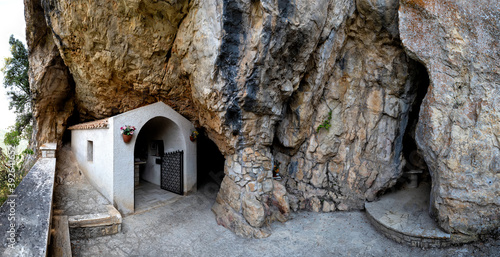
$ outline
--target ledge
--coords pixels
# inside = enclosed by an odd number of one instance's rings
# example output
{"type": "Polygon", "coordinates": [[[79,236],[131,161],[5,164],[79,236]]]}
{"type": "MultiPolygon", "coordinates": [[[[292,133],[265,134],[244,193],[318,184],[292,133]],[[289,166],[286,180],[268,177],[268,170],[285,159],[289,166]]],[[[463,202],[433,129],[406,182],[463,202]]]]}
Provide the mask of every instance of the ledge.
{"type": "Polygon", "coordinates": [[[108,212],[104,213],[91,214],[77,215],[68,217],[68,221],[70,233],[72,239],[85,239],[115,234],[121,232],[122,217],[120,213],[111,205],[107,205],[108,212]]]}
{"type": "Polygon", "coordinates": [[[16,196],[9,197],[5,203],[0,207],[0,256],[46,256],[49,240],[49,236],[54,185],[54,181],[56,162],[56,158],[40,158],[35,164],[13,193],[16,196]]]}
{"type": "Polygon", "coordinates": [[[404,243],[411,246],[428,248],[433,247],[446,247],[458,242],[453,240],[452,235],[441,230],[428,213],[430,193],[430,184],[423,183],[417,188],[409,188],[384,195],[376,202],[369,202],[365,203],[366,215],[374,227],[387,237],[392,239],[400,243],[404,243]]]}

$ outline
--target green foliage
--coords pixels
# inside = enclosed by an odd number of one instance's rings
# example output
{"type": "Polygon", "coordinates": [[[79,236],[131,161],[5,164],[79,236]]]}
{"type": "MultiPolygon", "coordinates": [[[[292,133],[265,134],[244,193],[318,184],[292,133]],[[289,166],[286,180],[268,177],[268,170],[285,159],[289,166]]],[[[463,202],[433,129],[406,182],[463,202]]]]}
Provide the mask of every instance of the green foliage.
{"type": "Polygon", "coordinates": [[[23,153],[21,154],[28,155],[33,155],[34,153],[34,151],[32,149],[28,148],[27,148],[21,152],[23,153]]]}
{"type": "Polygon", "coordinates": [[[10,99],[9,109],[13,109],[17,116],[16,121],[15,129],[23,133],[24,137],[28,137],[31,130],[31,123],[33,119],[31,102],[32,100],[32,96],[29,84],[28,70],[29,68],[28,53],[25,47],[21,41],[16,39],[11,35],[9,39],[9,43],[11,47],[11,53],[12,57],[5,58],[5,65],[1,70],[4,75],[4,85],[7,90],[7,94],[10,99]]]}
{"type": "Polygon", "coordinates": [[[7,157],[2,148],[0,148],[0,204],[1,204],[6,200],[8,193],[7,194],[8,187],[6,181],[7,183],[8,178],[7,176],[9,167],[7,165],[7,161],[8,161],[7,157]]]}
{"type": "Polygon", "coordinates": [[[11,190],[15,189],[30,169],[30,162],[28,156],[34,154],[33,149],[27,148],[20,152],[15,149],[20,145],[21,139],[21,132],[12,128],[10,132],[5,133],[3,142],[9,150],[5,151],[0,148],[0,204],[2,204],[12,192],[11,190]]]}
{"type": "Polygon", "coordinates": [[[18,114],[17,113],[16,122],[14,126],[14,130],[22,132],[19,135],[24,139],[30,140],[30,138],[32,134],[33,128],[31,123],[33,120],[33,116],[31,112],[28,113],[18,114]]]}
{"type": "Polygon", "coordinates": [[[16,147],[19,145],[20,141],[21,140],[19,131],[15,130],[13,130],[11,131],[6,133],[4,139],[4,144],[7,146],[11,146],[16,147]]]}
{"type": "Polygon", "coordinates": [[[330,121],[331,123],[332,116],[332,112],[331,110],[328,114],[327,120],[326,118],[323,122],[323,123],[318,126],[317,131],[318,132],[319,132],[321,128],[327,129],[328,131],[331,126],[330,121]]]}
{"type": "Polygon", "coordinates": [[[15,146],[8,146],[14,149],[5,153],[0,147],[0,205],[6,200],[8,195],[12,193],[11,189],[12,190],[16,188],[20,183],[26,174],[30,167],[25,165],[26,155],[29,154],[33,154],[33,150],[29,149],[24,150],[21,154],[15,154],[15,146]]]}

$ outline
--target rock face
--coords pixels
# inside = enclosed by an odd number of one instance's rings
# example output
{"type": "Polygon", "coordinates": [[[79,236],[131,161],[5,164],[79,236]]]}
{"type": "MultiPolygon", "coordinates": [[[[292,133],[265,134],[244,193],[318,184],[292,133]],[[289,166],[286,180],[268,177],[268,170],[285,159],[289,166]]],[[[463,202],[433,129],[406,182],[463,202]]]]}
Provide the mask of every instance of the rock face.
{"type": "Polygon", "coordinates": [[[400,43],[397,32],[397,1],[386,1],[384,5],[375,6],[369,1],[357,1],[357,8],[335,32],[335,36],[325,40],[312,55],[311,68],[307,71],[299,88],[288,103],[286,116],[278,127],[277,133],[280,144],[285,147],[281,161],[290,164],[286,168],[287,186],[298,198],[298,207],[315,211],[361,209],[366,199],[373,200],[378,192],[394,185],[401,172],[404,163],[402,154],[403,146],[403,138],[408,120],[409,111],[415,99],[421,73],[417,64],[407,57],[400,43]],[[324,128],[327,123],[330,127],[324,128]]]}
{"type": "Polygon", "coordinates": [[[409,54],[426,65],[429,72],[431,84],[423,103],[416,134],[417,143],[422,150],[431,172],[433,183],[431,199],[433,211],[437,218],[440,226],[449,232],[470,235],[475,235],[489,232],[500,226],[500,49],[500,3],[496,1],[412,1],[406,0],[401,3],[400,16],[400,27],[403,43],[409,54]]]}
{"type": "MultiPolygon", "coordinates": [[[[454,60],[466,63],[475,70],[450,70],[462,79],[475,78],[474,82],[484,87],[470,98],[471,86],[453,90],[453,97],[462,103],[459,107],[472,109],[476,125],[459,126],[468,136],[459,131],[455,141],[447,141],[452,133],[448,124],[452,118],[465,122],[464,109],[449,112],[450,103],[437,114],[436,100],[430,100],[436,87],[437,77],[445,75],[433,65],[442,63],[456,49],[453,26],[441,25],[444,30],[425,34],[434,50],[430,55],[413,40],[421,39],[414,26],[423,20],[416,17],[433,13],[413,2],[404,2],[398,15],[399,2],[395,0],[321,0],[317,1],[257,0],[172,0],[168,1],[146,0],[111,1],[25,0],[31,67],[31,84],[36,93],[35,106],[38,128],[37,141],[42,142],[56,140],[61,142],[67,124],[106,117],[158,101],[163,101],[204,129],[225,156],[225,175],[214,208],[218,223],[243,236],[264,237],[270,234],[267,224],[275,220],[286,221],[291,210],[303,209],[326,212],[340,210],[362,209],[366,200],[372,201],[380,193],[394,185],[405,163],[403,138],[406,132],[410,111],[418,109],[417,91],[427,86],[426,67],[431,73],[432,87],[425,101],[418,127],[418,142],[433,172],[435,209],[443,227],[464,234],[488,233],[498,222],[498,174],[485,169],[497,170],[500,165],[498,142],[498,110],[495,93],[498,87],[498,53],[455,55],[454,60]],[[480,193],[448,190],[452,183],[469,179],[468,174],[477,173],[482,180],[469,182],[477,189],[489,186],[492,199],[480,193]],[[492,160],[479,168],[456,165],[471,159],[464,142],[477,149],[489,146],[487,154],[475,149],[475,158],[492,160]],[[476,204],[485,215],[467,219],[454,210],[465,210],[472,214],[476,204]],[[283,181],[272,180],[272,171],[279,168],[283,181]],[[478,226],[475,221],[488,218],[492,220],[487,227],[478,226]],[[453,163],[447,147],[454,147],[453,154],[453,163]],[[474,103],[478,98],[487,102],[474,103]],[[405,37],[400,41],[400,29],[405,37]]],[[[483,22],[480,33],[496,33],[495,24],[483,22]]],[[[429,24],[445,23],[431,14],[429,24]]],[[[452,96],[439,90],[442,103],[452,96]]],[[[498,42],[493,40],[483,47],[498,47],[498,42]]],[[[464,40],[464,51],[475,47],[464,40]]],[[[444,78],[443,86],[456,87],[444,78]]],[[[472,33],[475,28],[463,27],[472,33]]]]}
{"type": "Polygon", "coordinates": [[[43,9],[38,1],[25,1],[25,13],[27,28],[26,36],[28,44],[30,63],[35,64],[30,66],[29,74],[30,86],[34,99],[34,114],[35,122],[34,131],[36,140],[41,145],[48,142],[61,141],[69,118],[73,114],[74,104],[74,91],[75,87],[72,76],[60,55],[58,48],[54,42],[53,38],[53,34],[50,27],[46,25],[43,15],[43,9]]]}

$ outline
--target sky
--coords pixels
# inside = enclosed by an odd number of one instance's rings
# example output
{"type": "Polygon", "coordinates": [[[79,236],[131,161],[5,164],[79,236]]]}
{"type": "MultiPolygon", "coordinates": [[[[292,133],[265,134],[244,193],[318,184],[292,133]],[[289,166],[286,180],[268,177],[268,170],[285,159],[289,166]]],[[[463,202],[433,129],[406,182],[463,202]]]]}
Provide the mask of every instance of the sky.
{"type": "MultiPolygon", "coordinates": [[[[0,67],[4,67],[4,60],[6,57],[10,57],[10,46],[8,43],[10,35],[14,35],[14,37],[21,40],[26,46],[25,33],[24,7],[23,0],[0,0],[0,67]]],[[[0,129],[5,129],[15,123],[15,114],[8,109],[8,100],[3,82],[3,73],[0,71],[0,83],[2,84],[0,87],[0,129]]]]}

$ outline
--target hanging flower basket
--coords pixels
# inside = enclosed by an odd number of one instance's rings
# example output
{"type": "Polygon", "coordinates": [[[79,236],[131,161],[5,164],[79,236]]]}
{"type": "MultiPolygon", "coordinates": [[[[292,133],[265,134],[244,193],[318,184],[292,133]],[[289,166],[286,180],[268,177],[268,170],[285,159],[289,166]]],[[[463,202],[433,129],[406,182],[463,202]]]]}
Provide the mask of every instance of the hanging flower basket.
{"type": "Polygon", "coordinates": [[[135,130],[137,129],[134,126],[126,125],[120,128],[123,139],[123,140],[125,143],[129,143],[131,140],[135,130]]]}
{"type": "Polygon", "coordinates": [[[132,135],[128,135],[122,134],[123,140],[125,143],[129,143],[131,141],[132,137],[132,135]]]}
{"type": "Polygon", "coordinates": [[[190,138],[190,140],[193,142],[196,140],[199,134],[199,132],[195,130],[191,133],[190,138]]]}

